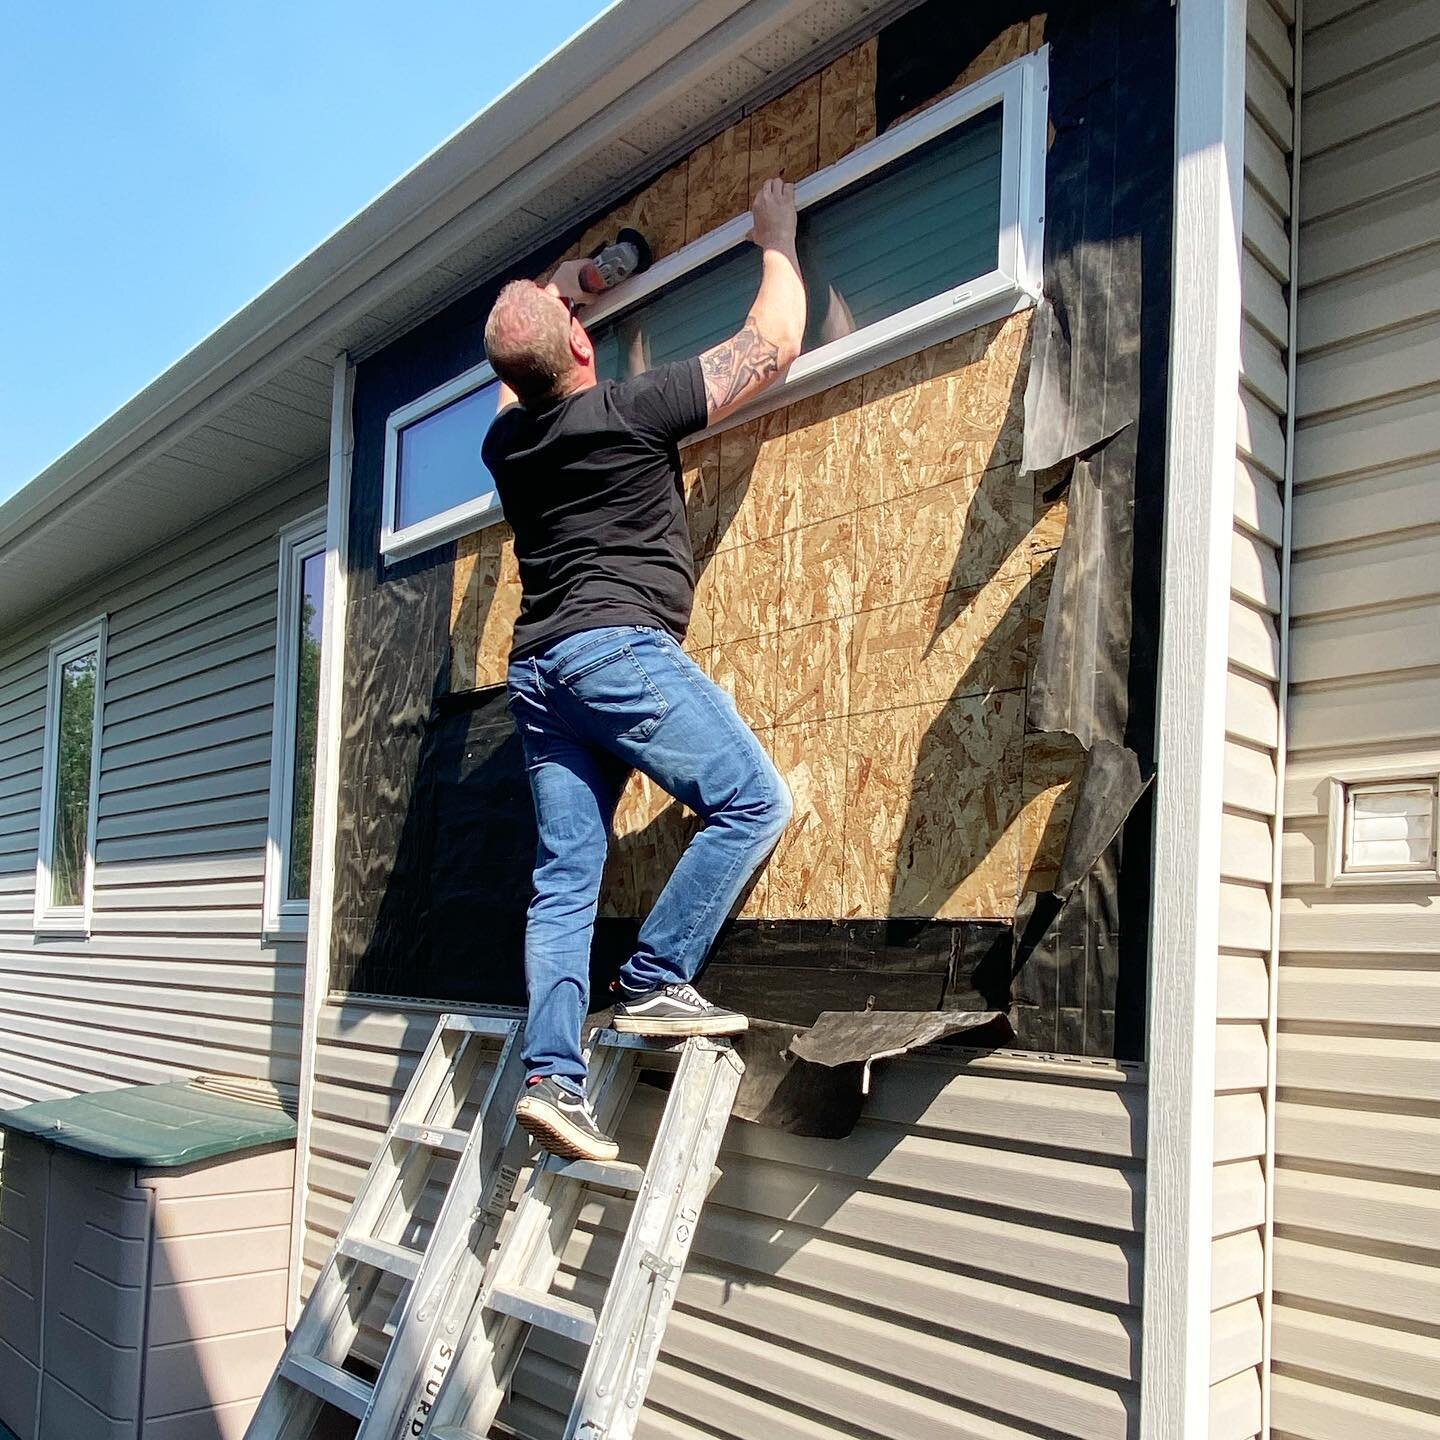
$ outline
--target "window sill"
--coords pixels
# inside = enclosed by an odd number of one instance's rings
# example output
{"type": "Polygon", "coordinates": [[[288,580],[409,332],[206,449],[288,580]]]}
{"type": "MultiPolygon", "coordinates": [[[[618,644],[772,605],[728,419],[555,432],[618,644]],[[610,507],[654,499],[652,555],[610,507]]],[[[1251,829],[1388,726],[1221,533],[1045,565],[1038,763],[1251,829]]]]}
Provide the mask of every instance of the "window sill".
{"type": "Polygon", "coordinates": [[[893,318],[899,324],[880,324],[800,356],[784,380],[738,411],[682,442],[687,446],[834,387],[937,344],[1033,307],[1039,298],[1000,271],[994,271],[942,297],[943,305],[933,302],[915,308],[923,313],[907,319],[907,311],[893,318]]]}
{"type": "Polygon", "coordinates": [[[91,933],[88,922],[37,920],[33,926],[33,938],[38,941],[89,940],[91,933]]]}
{"type": "Polygon", "coordinates": [[[482,529],[503,519],[497,494],[490,493],[399,531],[381,533],[381,552],[385,565],[393,564],[482,529]]]}

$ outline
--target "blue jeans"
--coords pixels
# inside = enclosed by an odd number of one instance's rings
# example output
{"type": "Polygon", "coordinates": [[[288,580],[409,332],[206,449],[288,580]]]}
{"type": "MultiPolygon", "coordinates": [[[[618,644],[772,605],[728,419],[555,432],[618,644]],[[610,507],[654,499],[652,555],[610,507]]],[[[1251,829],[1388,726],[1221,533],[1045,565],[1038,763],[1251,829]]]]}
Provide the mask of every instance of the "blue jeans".
{"type": "Polygon", "coordinates": [[[509,665],[509,705],[522,740],[538,826],[533,898],[527,916],[525,959],[529,1012],[522,1054],[531,1077],[553,1075],[568,1087],[583,1091],[586,1070],[579,1041],[589,999],[589,955],[610,828],[622,788],[634,768],[689,807],[702,821],[640,930],[636,949],[619,974],[622,993],[640,993],[664,984],[687,982],[698,972],[723,922],[775,845],[791,814],[790,793],[758,740],[740,717],[731,697],[707,677],[667,632],[641,626],[595,628],[562,638],[540,654],[509,665]]]}

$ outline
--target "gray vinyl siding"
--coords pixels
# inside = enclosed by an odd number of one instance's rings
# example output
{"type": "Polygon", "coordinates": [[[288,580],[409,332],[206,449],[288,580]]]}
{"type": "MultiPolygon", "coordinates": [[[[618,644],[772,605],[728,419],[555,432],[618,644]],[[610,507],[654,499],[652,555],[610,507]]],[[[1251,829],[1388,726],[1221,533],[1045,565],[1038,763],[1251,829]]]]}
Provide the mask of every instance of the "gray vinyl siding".
{"type": "MultiPolygon", "coordinates": [[[[1145,1092],[1135,1073],[1103,1063],[1001,1057],[970,1062],[925,1057],[883,1064],[857,1130],[844,1142],[806,1139],[733,1121],[720,1157],[721,1178],[710,1196],[639,1433],[650,1440],[820,1440],[893,1440],[1021,1437],[1037,1432],[1096,1440],[1130,1440],[1136,1433],[1145,1092]]],[[[436,1009],[352,999],[321,1007],[302,1281],[308,1291],[434,1022],[436,1009]]],[[[555,1432],[573,1353],[535,1336],[517,1382],[510,1418],[538,1440],[555,1432]]],[[[586,1208],[557,1286],[590,1300],[597,1295],[596,1267],[613,1260],[625,1214],[621,1202],[596,1200],[586,1208]]],[[[642,1086],[621,1130],[627,1154],[640,1154],[659,1114],[660,1092],[642,1086]]]]}
{"type": "Polygon", "coordinates": [[[1305,0],[1303,41],[1292,617],[1278,1042],[1272,1413],[1275,1440],[1347,1440],[1356,1435],[1432,1440],[1440,1434],[1440,889],[1419,886],[1325,888],[1326,776],[1352,765],[1440,764],[1440,132],[1440,7],[1427,0],[1305,0]]]}
{"type": "Polygon", "coordinates": [[[304,939],[267,944],[260,931],[268,805],[279,528],[324,503],[324,469],[317,464],[277,483],[133,565],[106,587],[87,590],[22,634],[0,637],[0,1106],[204,1072],[235,1074],[292,1085],[297,1084],[304,939]],[[48,644],[68,628],[103,611],[109,616],[100,759],[93,922],[87,939],[37,939],[32,928],[48,644]]]}
{"type": "Polygon", "coordinates": [[[1216,1045],[1217,1119],[1245,1116],[1254,1139],[1237,1149],[1224,1132],[1217,1133],[1215,1199],[1231,1198],[1231,1220],[1216,1230],[1211,1324],[1211,1440],[1247,1440],[1260,1432],[1266,1185],[1265,1107],[1269,1073],[1268,1027],[1281,726],[1279,628],[1289,333],[1291,155],[1293,147],[1293,0],[1248,0],[1241,279],[1242,339],[1228,653],[1226,761],[1221,840],[1220,947],[1216,1045]]]}

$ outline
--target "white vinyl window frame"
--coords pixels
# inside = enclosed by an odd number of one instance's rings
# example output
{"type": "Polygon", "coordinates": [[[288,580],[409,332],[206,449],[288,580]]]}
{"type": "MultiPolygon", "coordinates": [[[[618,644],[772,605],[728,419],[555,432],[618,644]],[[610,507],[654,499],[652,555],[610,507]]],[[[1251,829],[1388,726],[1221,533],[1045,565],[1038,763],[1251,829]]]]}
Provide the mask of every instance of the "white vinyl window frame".
{"type": "MultiPolygon", "coordinates": [[[[799,356],[785,379],[713,429],[726,429],[939,341],[1034,305],[1041,293],[1044,222],[1044,177],[1048,116],[1048,47],[1041,47],[896,126],[795,185],[797,210],[804,211],[937,137],[997,106],[1001,107],[1001,185],[997,263],[990,271],[799,356]]],[[[482,362],[394,412],[387,419],[384,462],[381,552],[387,562],[401,560],[502,518],[494,489],[412,525],[397,528],[399,436],[407,428],[497,379],[488,362],[482,362]]],[[[747,211],[668,256],[583,312],[587,329],[617,317],[688,274],[748,242],[751,220],[747,211]]]]}
{"type": "Polygon", "coordinates": [[[299,937],[307,933],[310,901],[290,899],[286,896],[294,806],[295,743],[297,723],[300,600],[305,562],[326,552],[326,515],[321,511],[297,521],[280,532],[279,541],[274,702],[262,928],[265,935],[299,937]]]}
{"type": "Polygon", "coordinates": [[[40,813],[33,918],[34,932],[44,936],[88,937],[91,924],[105,676],[107,617],[103,614],[65,633],[51,644],[48,659],[40,813]],[[58,778],[63,668],[68,664],[92,652],[95,657],[95,697],[93,711],[85,861],[81,905],[53,904],[53,873],[58,794],[58,778]]]}

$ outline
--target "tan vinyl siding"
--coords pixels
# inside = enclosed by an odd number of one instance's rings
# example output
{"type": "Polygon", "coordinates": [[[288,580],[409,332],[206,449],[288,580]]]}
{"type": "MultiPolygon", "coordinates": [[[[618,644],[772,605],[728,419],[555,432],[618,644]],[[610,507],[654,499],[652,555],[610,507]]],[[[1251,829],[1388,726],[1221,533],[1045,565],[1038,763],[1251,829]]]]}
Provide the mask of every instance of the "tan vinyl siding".
{"type": "Polygon", "coordinates": [[[1278,761],[1281,741],[1279,628],[1289,333],[1291,152],[1293,147],[1294,13],[1290,0],[1250,0],[1247,13],[1245,171],[1243,208],[1241,389],[1234,508],[1221,864],[1222,876],[1216,1048],[1217,1129],[1214,1179],[1216,1230],[1211,1349],[1211,1435],[1216,1440],[1247,1440],[1261,1431],[1265,1194],[1265,1101],[1269,1072],[1268,1028],[1278,761]],[[1239,1141],[1218,1127],[1242,1118],[1259,1143],[1239,1141]],[[1230,1158],[1237,1148],[1253,1151],[1242,1159],[1230,1158]]]}
{"type": "Polygon", "coordinates": [[[267,942],[260,932],[268,804],[279,528],[324,503],[324,470],[312,466],[265,490],[46,617],[44,624],[0,640],[0,1106],[204,1072],[230,1073],[297,1084],[304,939],[267,942]],[[102,611],[109,615],[100,763],[93,920],[89,939],[37,939],[32,928],[48,644],[55,636],[102,611]]]}
{"type": "MultiPolygon", "coordinates": [[[[807,1139],[733,1122],[639,1433],[651,1440],[721,1435],[740,1440],[847,1435],[863,1440],[1030,1435],[1034,1427],[1087,1440],[1127,1440],[1135,1435],[1143,1188],[1144,1089],[1132,1073],[1101,1062],[912,1058],[877,1067],[875,1091],[854,1134],[843,1142],[807,1139]]],[[[307,1292],[434,1021],[436,1009],[354,999],[324,1006],[319,1020],[304,1282],[307,1292]]],[[[539,1438],[554,1433],[573,1354],[536,1336],[516,1385],[512,1419],[539,1438]]],[[[588,1299],[596,1294],[595,1268],[613,1259],[625,1218],[623,1203],[596,1199],[585,1210],[560,1283],[588,1299]]],[[[642,1087],[621,1131],[628,1148],[642,1147],[658,1116],[660,1092],[642,1087]]],[[[1236,1254],[1228,1265],[1242,1287],[1249,1257],[1236,1254]]]]}
{"type": "Polygon", "coordinates": [[[1440,906],[1437,887],[1325,886],[1327,776],[1351,767],[1440,763],[1440,260],[1440,8],[1415,0],[1310,0],[1304,32],[1291,654],[1278,1039],[1272,1415],[1276,1440],[1334,1440],[1364,1433],[1417,1440],[1440,1438],[1440,906]]]}

